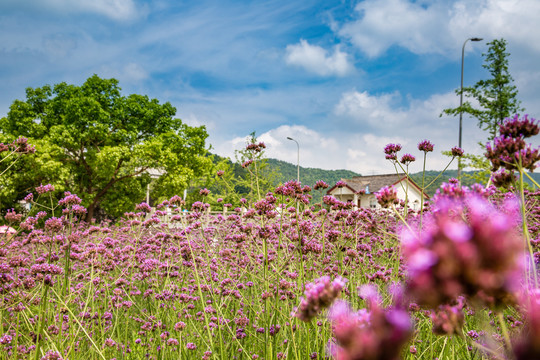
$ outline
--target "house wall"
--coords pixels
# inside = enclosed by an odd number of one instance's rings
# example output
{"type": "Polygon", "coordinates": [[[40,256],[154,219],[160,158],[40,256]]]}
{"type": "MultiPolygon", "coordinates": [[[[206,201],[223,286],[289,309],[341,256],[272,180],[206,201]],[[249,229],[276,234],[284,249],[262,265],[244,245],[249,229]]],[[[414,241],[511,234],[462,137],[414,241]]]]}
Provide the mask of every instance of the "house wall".
{"type": "MultiPolygon", "coordinates": [[[[394,186],[397,192],[398,199],[405,201],[405,192],[407,190],[409,206],[414,210],[420,209],[421,193],[410,183],[407,189],[407,182],[403,181],[402,183],[399,183],[394,186]]],[[[365,208],[373,208],[374,205],[377,209],[381,208],[377,202],[374,192],[369,194],[358,194],[358,206],[365,208]]],[[[344,202],[349,201],[354,202],[354,194],[349,188],[343,187],[345,188],[337,188],[332,191],[331,195],[337,199],[344,202]]]]}
{"type": "Polygon", "coordinates": [[[359,206],[365,208],[372,208],[372,204],[373,205],[377,208],[381,208],[380,207],[377,202],[376,198],[374,194],[364,194],[366,195],[361,195],[359,199],[359,206]]]}
{"type": "Polygon", "coordinates": [[[344,202],[351,201],[353,201],[354,197],[354,193],[348,188],[344,187],[342,188],[337,188],[333,190],[331,194],[337,199],[344,202]]]}
{"type": "Polygon", "coordinates": [[[420,209],[421,193],[412,185],[410,183],[407,191],[407,183],[408,182],[404,181],[400,184],[396,184],[395,187],[397,191],[397,195],[399,200],[405,200],[405,195],[406,189],[408,194],[408,202],[411,209],[416,210],[420,209]]]}

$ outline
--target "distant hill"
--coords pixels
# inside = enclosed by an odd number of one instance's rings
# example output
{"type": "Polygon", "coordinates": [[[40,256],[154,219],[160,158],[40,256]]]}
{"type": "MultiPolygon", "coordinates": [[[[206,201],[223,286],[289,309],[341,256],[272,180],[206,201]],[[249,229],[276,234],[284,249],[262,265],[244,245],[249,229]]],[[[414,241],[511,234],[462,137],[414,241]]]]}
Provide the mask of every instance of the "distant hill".
{"type": "MultiPolygon", "coordinates": [[[[303,185],[308,185],[312,187],[319,180],[326,182],[329,186],[333,186],[338,181],[342,179],[349,179],[355,176],[362,176],[359,173],[348,170],[327,170],[316,168],[300,167],[300,180],[303,185]]],[[[274,184],[278,185],[297,178],[297,166],[293,164],[283,161],[269,158],[267,163],[270,171],[274,174],[274,184]]],[[[426,190],[427,194],[432,196],[435,192],[444,182],[448,182],[450,178],[457,178],[457,170],[448,170],[431,184],[426,190]]],[[[462,184],[470,187],[475,181],[471,177],[476,171],[463,171],[462,184]]],[[[439,174],[439,171],[434,171],[430,170],[425,173],[424,183],[427,187],[439,174]]],[[[420,187],[422,183],[422,172],[411,173],[411,177],[420,187]]],[[[235,172],[238,176],[245,171],[239,165],[233,165],[235,172]]],[[[319,202],[321,198],[319,191],[313,191],[314,202],[319,202]]],[[[538,183],[540,183],[540,173],[532,173],[531,176],[538,183]]],[[[224,158],[215,155],[215,161],[224,158]]]]}
{"type": "MultiPolygon", "coordinates": [[[[327,170],[316,168],[308,168],[300,166],[300,181],[303,185],[307,185],[313,188],[315,183],[320,180],[326,182],[329,186],[333,186],[338,181],[343,178],[350,178],[361,175],[349,170],[327,170]]],[[[277,185],[288,181],[297,179],[297,166],[287,162],[275,159],[268,159],[268,166],[276,175],[275,181],[277,185]]],[[[312,203],[316,203],[321,201],[321,193],[318,191],[312,191],[311,195],[313,196],[312,203]]],[[[322,195],[326,195],[324,191],[322,195]]]]}
{"type": "MultiPolygon", "coordinates": [[[[313,186],[317,180],[322,180],[331,186],[341,179],[349,179],[355,176],[360,176],[361,174],[348,170],[326,170],[315,168],[308,168],[300,167],[300,181],[305,185],[313,186]]],[[[457,170],[447,170],[438,178],[440,171],[429,170],[425,172],[424,185],[426,186],[432,183],[426,190],[427,195],[433,196],[435,192],[443,183],[448,182],[450,178],[457,178],[457,170]]],[[[275,159],[268,159],[269,166],[277,175],[277,183],[282,183],[291,180],[296,179],[297,175],[297,169],[296,165],[275,159]]],[[[462,185],[469,186],[476,182],[472,177],[477,172],[473,171],[463,171],[462,176],[462,185]]],[[[422,172],[409,174],[414,182],[421,186],[422,184],[422,172]]],[[[528,173],[536,182],[540,184],[540,173],[528,173]]],[[[314,192],[311,194],[319,201],[318,193],[314,192]]],[[[527,183],[532,184],[529,180],[527,183]]],[[[487,182],[487,178],[484,183],[487,182]]]]}
{"type": "MultiPolygon", "coordinates": [[[[361,174],[348,170],[327,170],[316,168],[308,168],[300,166],[300,182],[304,185],[308,185],[312,187],[317,181],[322,180],[331,186],[341,179],[344,178],[350,178],[354,176],[358,176],[361,174]]],[[[268,159],[268,164],[269,168],[275,171],[278,176],[277,183],[283,183],[288,181],[297,179],[297,166],[287,162],[275,159],[268,159]]]]}

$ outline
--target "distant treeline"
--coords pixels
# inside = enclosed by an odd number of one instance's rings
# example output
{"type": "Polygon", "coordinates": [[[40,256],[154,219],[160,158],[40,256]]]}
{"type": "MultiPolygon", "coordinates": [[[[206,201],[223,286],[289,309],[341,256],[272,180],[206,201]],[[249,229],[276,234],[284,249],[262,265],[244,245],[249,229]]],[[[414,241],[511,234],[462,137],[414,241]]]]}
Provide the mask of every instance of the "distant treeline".
{"type": "MultiPolygon", "coordinates": [[[[348,170],[327,170],[316,168],[309,168],[300,166],[300,182],[304,185],[308,185],[312,187],[318,180],[322,180],[332,187],[340,179],[349,179],[355,176],[361,176],[361,174],[348,170]]],[[[296,180],[297,176],[297,166],[287,162],[269,158],[265,159],[268,169],[272,176],[272,181],[276,186],[291,180],[296,180]]],[[[429,196],[433,196],[438,188],[445,182],[448,182],[450,178],[457,178],[457,170],[447,170],[441,176],[437,178],[440,172],[431,170],[425,172],[424,182],[425,186],[432,184],[425,190],[429,196]]],[[[484,177],[480,182],[480,176],[478,171],[463,171],[462,175],[462,185],[469,186],[477,182],[485,185],[488,179],[484,177]]],[[[421,186],[422,184],[422,172],[417,172],[410,175],[414,182],[421,186]]],[[[234,164],[234,171],[236,176],[242,176],[246,171],[238,164],[234,164]]],[[[313,201],[320,202],[321,198],[321,194],[317,191],[312,191],[313,201]]],[[[540,182],[540,173],[532,173],[531,176],[538,182],[540,182]]],[[[222,158],[216,155],[218,159],[222,158]]]]}

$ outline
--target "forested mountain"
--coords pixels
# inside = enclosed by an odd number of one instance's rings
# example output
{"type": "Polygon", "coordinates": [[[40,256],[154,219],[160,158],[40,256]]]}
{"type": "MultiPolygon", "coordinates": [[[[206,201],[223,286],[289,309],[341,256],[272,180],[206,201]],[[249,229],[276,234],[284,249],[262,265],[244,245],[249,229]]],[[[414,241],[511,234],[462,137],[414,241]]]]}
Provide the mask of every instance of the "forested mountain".
{"type": "MultiPolygon", "coordinates": [[[[304,185],[308,185],[312,187],[318,180],[322,180],[331,186],[341,179],[344,178],[350,178],[354,176],[358,176],[361,174],[347,170],[325,170],[317,168],[310,168],[300,167],[300,182],[304,185]]],[[[290,163],[275,159],[268,159],[268,165],[270,169],[276,173],[276,183],[283,183],[288,181],[297,179],[297,166],[290,163]]]]}
{"type": "MultiPolygon", "coordinates": [[[[325,182],[331,187],[338,181],[342,179],[349,179],[355,176],[360,176],[361,174],[348,170],[327,170],[316,168],[301,167],[300,168],[300,180],[303,185],[308,185],[312,187],[319,179],[325,182]]],[[[278,185],[297,178],[297,166],[287,162],[275,159],[265,159],[266,165],[268,169],[267,173],[271,174],[271,180],[274,185],[278,185]]],[[[444,182],[448,182],[450,178],[457,178],[457,170],[447,170],[439,177],[439,171],[434,171],[430,170],[425,172],[424,179],[424,185],[427,187],[426,192],[429,196],[433,196],[435,192],[444,182]]],[[[463,171],[462,185],[469,186],[478,181],[475,171],[463,171]]],[[[240,177],[246,176],[247,172],[238,164],[231,163],[235,175],[240,177]]],[[[411,177],[418,186],[422,187],[422,172],[412,173],[411,177]]],[[[313,202],[320,202],[321,198],[321,194],[317,191],[313,191],[312,196],[314,197],[313,202]]],[[[540,183],[540,173],[532,173],[531,176],[537,183],[540,183]]],[[[215,162],[224,159],[215,154],[215,162]]],[[[485,184],[487,179],[482,182],[485,184]]],[[[322,195],[326,194],[325,190],[322,195]]]]}

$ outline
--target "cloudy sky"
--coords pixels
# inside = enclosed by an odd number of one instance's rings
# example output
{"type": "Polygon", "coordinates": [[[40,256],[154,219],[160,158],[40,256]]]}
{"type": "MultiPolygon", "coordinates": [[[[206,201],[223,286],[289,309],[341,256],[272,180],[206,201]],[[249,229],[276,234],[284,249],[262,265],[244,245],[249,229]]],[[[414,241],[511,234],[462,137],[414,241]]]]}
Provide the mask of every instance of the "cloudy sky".
{"type": "MultiPolygon", "coordinates": [[[[14,99],[24,99],[26,88],[66,82],[79,85],[92,74],[119,80],[124,94],[138,93],[172,103],[177,109],[177,116],[190,125],[206,125],[213,152],[234,158],[234,150],[242,148],[248,135],[254,131],[267,145],[267,156],[296,163],[296,143],[285,139],[289,136],[299,141],[301,166],[329,169],[349,169],[366,175],[392,172],[392,166],[384,160],[383,147],[390,142],[401,142],[405,151],[420,157],[416,148],[418,142],[428,139],[435,143],[435,151],[428,161],[428,168],[441,169],[446,161],[440,152],[458,144],[458,118],[439,116],[443,109],[460,105],[454,91],[460,85],[461,51],[464,41],[470,37],[483,37],[483,42],[467,42],[465,57],[465,86],[490,76],[482,67],[486,43],[503,37],[508,43],[510,68],[522,105],[531,116],[540,119],[540,0],[270,0],[266,1],[202,0],[193,1],[157,0],[0,0],[0,116],[4,116],[14,99]]],[[[467,152],[480,152],[477,142],[485,140],[486,134],[479,130],[475,120],[465,116],[463,146],[467,152]]],[[[411,170],[422,170],[419,160],[411,170]]]]}

